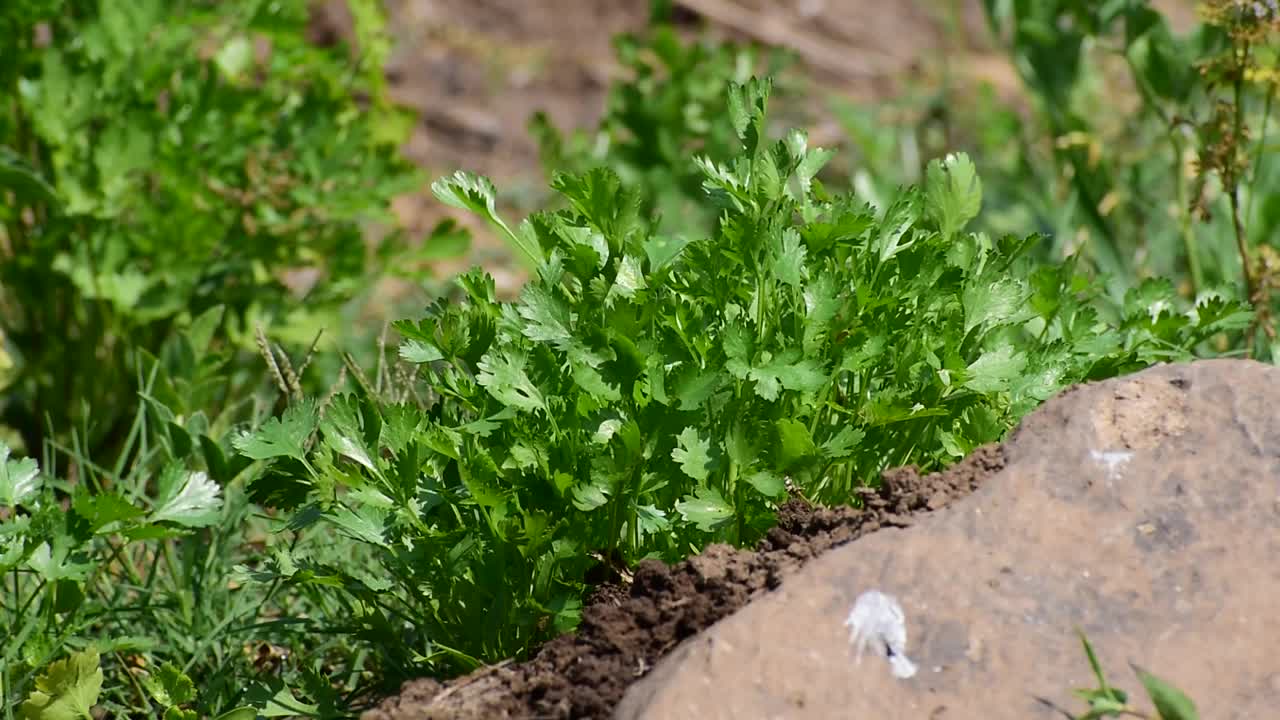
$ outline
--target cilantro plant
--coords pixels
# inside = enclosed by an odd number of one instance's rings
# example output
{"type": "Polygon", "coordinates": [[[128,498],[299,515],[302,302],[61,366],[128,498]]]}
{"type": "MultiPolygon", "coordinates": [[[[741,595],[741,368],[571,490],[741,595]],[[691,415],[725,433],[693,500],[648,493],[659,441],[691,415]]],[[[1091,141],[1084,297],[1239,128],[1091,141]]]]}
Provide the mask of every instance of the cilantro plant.
{"type": "MultiPolygon", "coordinates": [[[[225,308],[214,337],[236,349],[252,351],[254,328],[261,323],[292,342],[308,343],[322,326],[342,333],[342,309],[367,294],[384,269],[405,260],[399,232],[369,247],[370,222],[389,224],[389,198],[416,185],[416,175],[396,149],[408,126],[386,97],[381,64],[388,49],[381,10],[373,1],[352,3],[361,55],[354,63],[347,47],[317,48],[307,43],[308,1],[220,3],[190,0],[14,0],[0,6],[0,85],[7,100],[0,112],[0,423],[35,455],[46,439],[64,442],[73,427],[96,459],[108,462],[124,443],[140,383],[160,345],[211,307],[225,308]]],[[[261,380],[260,362],[246,351],[212,402],[231,403],[261,380]]]]}
{"type": "Polygon", "coordinates": [[[400,359],[418,369],[390,401],[366,386],[326,404],[307,399],[236,442],[241,454],[265,464],[252,491],[292,514],[291,527],[328,526],[375,550],[378,570],[354,573],[297,555],[282,555],[255,573],[260,582],[341,585],[360,610],[351,622],[385,654],[444,673],[515,655],[574,623],[587,584],[651,556],[675,561],[715,540],[750,545],[774,523],[774,508],[792,492],[822,503],[848,503],[886,467],[911,464],[933,469],[1001,436],[1024,413],[1069,383],[1127,372],[1161,360],[1182,359],[1211,332],[1248,323],[1251,314],[1238,304],[1210,297],[1186,314],[1172,311],[1173,287],[1154,279],[1133,290],[1115,323],[1101,321],[1092,284],[1069,263],[1035,268],[1027,257],[1038,236],[993,238],[964,230],[981,206],[981,182],[969,158],[955,154],[930,165],[923,187],[905,187],[882,209],[830,191],[814,178],[830,155],[793,130],[774,142],[765,133],[770,82],[753,79],[729,87],[725,106],[739,148],[731,157],[696,157],[705,203],[720,218],[712,232],[666,233],[641,192],[607,168],[558,174],[552,182],[567,208],[535,214],[514,227],[498,216],[490,181],[461,171],[434,184],[441,200],[479,213],[506,233],[537,269],[516,302],[498,301],[492,279],[477,270],[457,278],[465,297],[433,304],[422,317],[398,322],[400,359]]]}

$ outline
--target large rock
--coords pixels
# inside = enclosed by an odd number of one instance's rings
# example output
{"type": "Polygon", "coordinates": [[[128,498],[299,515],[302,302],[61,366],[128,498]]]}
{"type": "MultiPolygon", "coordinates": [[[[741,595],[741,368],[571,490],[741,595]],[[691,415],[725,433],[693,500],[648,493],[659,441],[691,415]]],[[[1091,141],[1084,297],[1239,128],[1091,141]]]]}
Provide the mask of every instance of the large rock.
{"type": "Polygon", "coordinates": [[[1084,708],[1069,690],[1095,686],[1075,630],[1086,632],[1113,684],[1130,691],[1131,701],[1148,705],[1130,661],[1186,690],[1206,718],[1280,718],[1280,369],[1240,360],[1160,366],[1125,378],[1080,387],[1056,397],[1026,419],[1005,445],[1007,466],[973,494],[917,521],[911,528],[882,530],[821,556],[768,594],[684,643],[630,690],[615,714],[620,720],[697,718],[984,719],[1063,718],[1042,699],[1079,714],[1084,708]],[[857,597],[874,589],[898,599],[906,623],[905,656],[918,668],[912,677],[897,678],[876,636],[859,661],[846,622],[857,597]]]}

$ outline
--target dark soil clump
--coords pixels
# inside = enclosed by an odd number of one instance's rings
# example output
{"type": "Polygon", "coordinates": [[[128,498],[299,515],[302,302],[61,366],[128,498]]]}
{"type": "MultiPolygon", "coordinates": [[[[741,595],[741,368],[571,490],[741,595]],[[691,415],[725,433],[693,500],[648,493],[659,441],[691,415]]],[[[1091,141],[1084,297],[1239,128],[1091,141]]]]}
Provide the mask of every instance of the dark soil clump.
{"type": "Polygon", "coordinates": [[[601,719],[610,717],[629,686],[645,674],[680,643],[776,587],[789,575],[822,553],[882,527],[906,527],[918,516],[937,509],[973,491],[988,477],[1005,466],[1001,447],[992,444],[974,451],[968,458],[945,471],[922,476],[914,467],[886,471],[881,487],[864,491],[864,508],[817,508],[795,499],[779,509],[779,521],[756,550],[741,550],[725,545],[711,545],[703,553],[674,565],[648,560],[639,565],[629,586],[609,585],[595,592],[586,606],[579,630],[546,643],[528,662],[500,664],[445,683],[425,678],[405,683],[401,693],[364,715],[365,720],[514,718],[601,719]]]}

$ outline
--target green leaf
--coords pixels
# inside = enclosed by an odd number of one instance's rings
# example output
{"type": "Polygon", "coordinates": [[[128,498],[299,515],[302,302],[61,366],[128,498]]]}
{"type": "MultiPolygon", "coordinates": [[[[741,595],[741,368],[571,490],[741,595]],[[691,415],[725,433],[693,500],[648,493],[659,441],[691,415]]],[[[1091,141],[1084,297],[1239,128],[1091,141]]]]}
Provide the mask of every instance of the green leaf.
{"type": "Polygon", "coordinates": [[[816,393],[824,387],[828,379],[827,374],[817,361],[806,358],[798,359],[800,353],[797,349],[781,353],[752,373],[753,377],[769,376],[777,379],[785,390],[804,393],[816,393]]]}
{"type": "Polygon", "coordinates": [[[459,466],[462,481],[475,502],[485,507],[496,508],[505,504],[509,486],[501,481],[500,470],[491,454],[482,451],[475,451],[464,457],[459,466]]]}
{"type": "MultiPolygon", "coordinates": [[[[1159,13],[1149,8],[1141,8],[1133,12],[1143,14],[1151,24],[1139,35],[1126,43],[1125,51],[1135,78],[1147,93],[1154,97],[1175,102],[1183,102],[1194,89],[1197,76],[1195,72],[1196,58],[1188,47],[1174,38],[1167,24],[1159,13]]],[[[1130,19],[1125,24],[1132,25],[1134,21],[1130,19]]]]}
{"type": "Polygon", "coordinates": [[[780,237],[780,245],[777,247],[772,269],[780,282],[791,287],[799,287],[803,281],[803,275],[807,251],[803,244],[799,233],[793,228],[787,228],[780,237]]]}
{"type": "MultiPolygon", "coordinates": [[[[610,239],[611,243],[617,243],[640,227],[639,215],[640,197],[634,190],[624,186],[616,172],[609,168],[596,166],[584,174],[556,173],[552,180],[552,188],[561,193],[588,222],[610,239]]],[[[606,262],[609,258],[607,251],[600,259],[606,262]]]]}
{"type": "Polygon", "coordinates": [[[592,483],[575,486],[572,490],[573,504],[578,509],[585,512],[604,506],[608,502],[609,488],[605,484],[593,479],[592,483]]]}
{"type": "Polygon", "coordinates": [[[748,154],[754,154],[761,146],[764,136],[764,124],[768,100],[772,87],[772,81],[768,78],[761,79],[752,77],[745,83],[741,84],[734,82],[730,83],[728,94],[728,108],[729,118],[738,136],[743,142],[748,154]]]}
{"type": "Polygon", "coordinates": [[[921,210],[919,192],[913,189],[907,189],[899,195],[889,207],[882,222],[872,247],[876,252],[881,263],[886,263],[893,257],[914,245],[916,241],[915,229],[920,217],[921,210]]]}
{"type": "Polygon", "coordinates": [[[774,451],[775,466],[783,470],[789,469],[816,454],[816,447],[807,426],[803,423],[793,418],[782,418],[775,422],[776,439],[774,451]]]}
{"type": "Polygon", "coordinates": [[[938,223],[944,239],[948,241],[980,212],[982,200],[982,186],[975,167],[966,153],[952,153],[939,160],[935,159],[929,163],[926,175],[926,203],[930,217],[938,223]]]}
{"type": "Polygon", "coordinates": [[[725,367],[736,378],[740,380],[746,380],[751,372],[752,358],[754,351],[754,334],[744,325],[739,322],[734,322],[727,325],[721,335],[722,347],[727,359],[725,367]]]}
{"type": "Polygon", "coordinates": [[[521,294],[520,302],[516,307],[517,312],[526,322],[522,331],[524,335],[535,342],[548,343],[564,348],[573,337],[569,310],[561,300],[540,284],[526,284],[521,294]]]}
{"type": "Polygon", "coordinates": [[[701,482],[706,480],[709,475],[712,466],[711,447],[709,441],[700,437],[696,428],[689,426],[684,429],[677,438],[677,447],[672,450],[671,455],[672,459],[679,464],[684,473],[690,477],[701,482]]]}
{"type": "Polygon", "coordinates": [[[221,324],[225,314],[225,305],[218,305],[208,309],[195,318],[185,332],[188,341],[193,351],[198,354],[204,354],[209,352],[213,337],[216,331],[221,324]]]}
{"type": "Polygon", "coordinates": [[[695,368],[690,368],[679,375],[674,391],[680,402],[680,409],[686,411],[695,410],[701,407],[723,384],[725,378],[723,374],[709,370],[700,371],[695,368]]]}
{"type": "Polygon", "coordinates": [[[314,402],[309,399],[286,408],[281,418],[270,418],[254,432],[242,434],[233,439],[232,445],[243,455],[256,460],[262,460],[280,457],[289,457],[300,460],[305,460],[305,443],[317,427],[317,415],[314,402]]]}
{"type": "Polygon", "coordinates": [[[976,281],[966,287],[962,299],[965,312],[964,330],[967,335],[975,327],[990,327],[1014,323],[1029,318],[1032,310],[1028,305],[1029,290],[1025,283],[1015,278],[1001,278],[992,281],[984,279],[976,281]]]}
{"type": "Polygon", "coordinates": [[[1196,330],[1205,336],[1218,332],[1227,332],[1244,329],[1254,320],[1256,313],[1250,308],[1236,301],[1227,300],[1216,294],[1206,294],[1198,298],[1194,311],[1196,330]]]}
{"type": "Polygon", "coordinates": [[[1136,665],[1132,665],[1132,669],[1139,678],[1155,706],[1161,720],[1199,720],[1199,714],[1194,702],[1183,692],[1136,665]]]}
{"type": "Polygon", "coordinates": [[[409,362],[420,364],[434,362],[444,359],[444,355],[435,345],[416,339],[410,339],[399,346],[398,353],[400,357],[409,362]]]}
{"type": "MultiPolygon", "coordinates": [[[[749,371],[749,377],[756,381],[755,393],[768,401],[777,401],[782,388],[796,392],[813,393],[821,389],[827,381],[827,375],[815,361],[808,359],[799,359],[800,350],[791,349],[772,357],[763,365],[749,371]]],[[[736,366],[730,366],[731,372],[736,366]]]]}
{"type": "Polygon", "coordinates": [[[175,490],[171,496],[158,499],[158,506],[153,512],[150,518],[152,522],[172,522],[188,527],[207,527],[214,524],[218,521],[222,504],[219,485],[209,478],[204,471],[185,473],[185,479],[175,490]]]}
{"type": "Polygon", "coordinates": [[[545,261],[541,249],[531,234],[523,232],[517,236],[496,212],[496,190],[490,180],[486,177],[460,170],[452,176],[439,179],[432,184],[432,192],[442,201],[451,206],[481,215],[504,234],[512,246],[519,251],[532,268],[539,268],[545,261]]]}
{"type": "Polygon", "coordinates": [[[1149,320],[1153,322],[1162,314],[1170,311],[1177,294],[1172,282],[1167,277],[1145,278],[1141,284],[1126,291],[1124,299],[1124,314],[1127,321],[1149,320]]]}
{"type": "Polygon", "coordinates": [[[367,445],[355,412],[354,400],[350,395],[336,400],[328,408],[320,425],[325,445],[340,456],[350,459],[376,475],[381,477],[381,472],[374,461],[375,452],[367,445]]]}
{"type": "Polygon", "coordinates": [[[388,514],[387,510],[368,504],[361,504],[355,511],[345,505],[339,505],[326,515],[329,521],[344,531],[350,537],[356,540],[389,549],[389,545],[384,538],[384,527],[388,514]]]}
{"type": "Polygon", "coordinates": [[[723,441],[725,452],[730,461],[744,467],[751,465],[756,461],[759,451],[759,443],[750,437],[748,422],[740,418],[734,420],[723,441]]]}
{"type": "Polygon", "coordinates": [[[83,554],[72,554],[73,548],[68,544],[72,541],[66,536],[55,537],[52,545],[48,542],[42,543],[35,548],[27,559],[27,565],[47,581],[54,582],[62,580],[83,580],[94,565],[83,561],[83,554]]]}
{"type": "Polygon", "coordinates": [[[984,353],[967,367],[967,379],[964,386],[977,392],[984,393],[1006,392],[1019,380],[1027,362],[1026,355],[1008,346],[1003,346],[996,350],[984,353]]]}
{"type": "Polygon", "coordinates": [[[767,498],[776,498],[786,494],[786,486],[785,479],[767,470],[760,470],[745,477],[746,482],[767,498]]]}
{"type": "Polygon", "coordinates": [[[175,665],[167,661],[153,674],[139,674],[143,684],[156,702],[163,706],[171,706],[184,704],[193,701],[195,697],[195,690],[193,681],[175,665]]]}
{"type": "Polygon", "coordinates": [[[6,189],[13,192],[20,204],[46,203],[60,209],[60,205],[56,190],[19,155],[7,146],[0,146],[0,189],[6,189]]]}
{"type": "Polygon", "coordinates": [[[30,457],[17,460],[10,459],[11,451],[7,444],[0,442],[0,506],[13,508],[31,499],[38,493],[43,484],[36,461],[30,457]]]}
{"type": "Polygon", "coordinates": [[[614,283],[610,289],[606,299],[611,300],[616,297],[631,299],[647,287],[639,257],[627,255],[620,262],[614,283]]]}
{"type": "Polygon", "coordinates": [[[514,348],[485,354],[478,364],[479,374],[476,381],[496,399],[506,405],[528,412],[545,409],[545,401],[542,394],[525,372],[527,356],[514,348]]]}
{"type": "Polygon", "coordinates": [[[699,487],[692,496],[687,496],[675,505],[676,509],[685,520],[692,523],[702,532],[711,532],[730,523],[734,517],[734,510],[716,489],[705,487],[699,487]]]}
{"type": "Polygon", "coordinates": [[[825,442],[821,447],[822,453],[825,457],[836,460],[844,459],[852,456],[854,452],[865,438],[865,431],[847,424],[836,435],[825,442]]]}
{"type": "Polygon", "coordinates": [[[650,273],[657,273],[678,258],[691,241],[687,238],[655,235],[647,239],[644,243],[645,254],[650,264],[650,273]]]}
{"type": "Polygon", "coordinates": [[[263,683],[258,683],[250,686],[244,695],[244,699],[257,709],[260,717],[295,717],[301,715],[316,716],[320,710],[317,705],[303,702],[297,699],[292,690],[280,678],[273,678],[263,683]]]}
{"type": "Polygon", "coordinates": [[[146,514],[143,510],[136,507],[116,491],[93,492],[80,485],[73,494],[73,510],[88,523],[91,531],[96,534],[104,530],[115,531],[120,523],[126,523],[146,514]]]}
{"type": "Polygon", "coordinates": [[[19,708],[18,717],[24,720],[75,720],[79,718],[92,718],[90,711],[97,701],[103,682],[103,673],[100,667],[98,651],[90,650],[71,653],[67,658],[52,663],[35,679],[35,688],[19,708]]]}
{"type": "Polygon", "coordinates": [[[621,397],[620,391],[615,387],[607,383],[602,375],[595,367],[600,364],[600,360],[584,349],[571,350],[569,357],[572,375],[578,387],[589,394],[593,399],[603,402],[617,402],[621,397]]]}
{"type": "MultiPolygon", "coordinates": [[[[1099,685],[1099,689],[1106,693],[1109,689],[1109,685],[1106,679],[1100,663],[1092,646],[1085,635],[1082,630],[1077,630],[1077,634],[1081,642],[1091,669],[1099,685]]],[[[1124,698],[1118,698],[1123,702],[1124,698]]]]}
{"type": "Polygon", "coordinates": [[[804,292],[804,299],[806,310],[803,339],[803,351],[806,356],[815,355],[825,341],[832,321],[841,308],[842,303],[837,293],[833,276],[829,273],[821,272],[806,285],[804,292]]]}

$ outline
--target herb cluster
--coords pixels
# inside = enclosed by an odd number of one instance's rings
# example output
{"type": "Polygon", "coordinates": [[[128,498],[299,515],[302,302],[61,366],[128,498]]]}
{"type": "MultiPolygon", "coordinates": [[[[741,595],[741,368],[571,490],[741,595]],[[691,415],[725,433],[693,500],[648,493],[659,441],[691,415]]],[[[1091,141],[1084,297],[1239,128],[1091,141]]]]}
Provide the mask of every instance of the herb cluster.
{"type": "MultiPolygon", "coordinates": [[[[460,172],[434,185],[442,200],[485,216],[535,263],[536,273],[514,303],[496,300],[492,279],[477,271],[458,278],[465,298],[433,304],[423,317],[399,322],[401,359],[419,368],[413,403],[386,403],[370,392],[338,399],[323,410],[306,401],[236,442],[253,460],[277,460],[255,483],[256,492],[294,509],[294,526],[322,522],[378,549],[379,573],[342,576],[383,643],[407,638],[405,653],[456,668],[507,657],[574,625],[590,573],[622,571],[644,557],[677,560],[715,540],[749,545],[773,525],[773,509],[792,492],[820,503],[848,503],[886,467],[908,464],[936,467],[1000,437],[1021,415],[1071,382],[1123,373],[1158,361],[1188,358],[1206,336],[1247,323],[1251,314],[1238,304],[1210,298],[1185,315],[1172,312],[1173,288],[1153,280],[1132,291],[1114,324],[1101,321],[1092,284],[1071,264],[1035,267],[1026,258],[1036,236],[992,238],[963,229],[981,208],[981,184],[970,159],[957,154],[931,164],[923,188],[905,187],[883,211],[826,189],[815,177],[830,156],[795,130],[772,142],[764,132],[770,83],[753,79],[729,88],[730,120],[741,147],[734,158],[697,157],[707,203],[720,217],[713,235],[687,236],[659,233],[660,220],[642,212],[643,198],[606,168],[556,176],[553,183],[568,209],[534,214],[514,229],[496,214],[494,189],[486,179],[460,172]]],[[[340,572],[281,557],[260,579],[311,582],[340,572]]]]}

